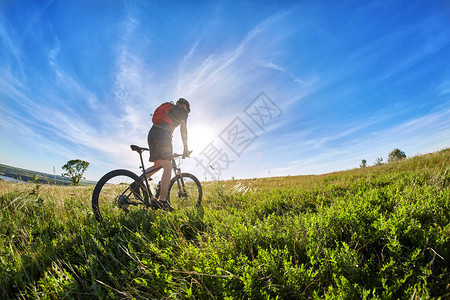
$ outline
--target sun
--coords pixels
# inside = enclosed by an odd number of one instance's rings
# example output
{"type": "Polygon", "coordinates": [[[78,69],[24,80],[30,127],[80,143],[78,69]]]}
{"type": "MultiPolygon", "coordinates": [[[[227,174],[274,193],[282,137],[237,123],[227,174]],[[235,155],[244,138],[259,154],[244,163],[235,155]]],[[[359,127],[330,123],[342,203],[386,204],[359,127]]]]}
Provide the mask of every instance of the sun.
{"type": "Polygon", "coordinates": [[[214,138],[214,132],[211,128],[204,126],[196,126],[194,127],[189,129],[188,134],[188,143],[190,150],[195,151],[193,152],[197,153],[203,150],[214,138]]]}

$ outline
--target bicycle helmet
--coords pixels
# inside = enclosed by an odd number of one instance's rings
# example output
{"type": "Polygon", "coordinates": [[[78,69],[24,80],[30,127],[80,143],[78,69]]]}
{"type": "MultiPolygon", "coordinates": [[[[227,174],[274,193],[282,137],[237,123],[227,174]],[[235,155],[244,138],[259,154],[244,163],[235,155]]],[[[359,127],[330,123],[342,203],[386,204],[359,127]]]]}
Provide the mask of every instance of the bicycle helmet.
{"type": "Polygon", "coordinates": [[[177,105],[182,104],[186,105],[187,109],[187,112],[190,113],[190,106],[189,102],[185,99],[183,98],[179,98],[179,99],[176,103],[177,105]]]}

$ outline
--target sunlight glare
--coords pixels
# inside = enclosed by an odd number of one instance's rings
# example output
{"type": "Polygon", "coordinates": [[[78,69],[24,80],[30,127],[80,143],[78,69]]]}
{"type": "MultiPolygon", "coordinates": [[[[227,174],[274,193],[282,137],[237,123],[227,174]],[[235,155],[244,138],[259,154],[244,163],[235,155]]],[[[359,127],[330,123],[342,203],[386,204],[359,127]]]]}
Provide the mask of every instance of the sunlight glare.
{"type": "Polygon", "coordinates": [[[214,131],[211,129],[205,126],[199,126],[193,128],[189,130],[188,135],[188,142],[190,150],[192,150],[197,153],[198,152],[202,151],[214,138],[214,131]]]}

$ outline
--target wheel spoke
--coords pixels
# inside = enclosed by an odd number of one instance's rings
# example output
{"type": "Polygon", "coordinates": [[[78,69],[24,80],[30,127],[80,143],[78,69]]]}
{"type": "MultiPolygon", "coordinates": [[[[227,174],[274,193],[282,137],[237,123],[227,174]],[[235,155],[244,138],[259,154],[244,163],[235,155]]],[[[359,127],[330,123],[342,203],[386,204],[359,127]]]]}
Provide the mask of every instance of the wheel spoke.
{"type": "Polygon", "coordinates": [[[145,189],[142,183],[137,184],[138,177],[132,172],[124,170],[115,170],[102,177],[95,187],[92,200],[92,204],[96,218],[100,220],[104,217],[109,216],[116,216],[124,212],[128,213],[132,207],[135,207],[139,204],[143,204],[146,193],[145,189]]]}

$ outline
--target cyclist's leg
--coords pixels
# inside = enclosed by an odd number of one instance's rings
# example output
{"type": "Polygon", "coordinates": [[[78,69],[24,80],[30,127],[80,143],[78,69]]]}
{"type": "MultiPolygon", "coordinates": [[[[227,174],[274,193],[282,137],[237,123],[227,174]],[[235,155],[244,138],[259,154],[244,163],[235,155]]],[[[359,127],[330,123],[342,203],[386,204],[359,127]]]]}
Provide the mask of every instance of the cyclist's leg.
{"type": "Polygon", "coordinates": [[[160,200],[165,200],[167,199],[168,189],[170,183],[171,175],[171,168],[172,166],[171,161],[167,160],[160,160],[160,163],[164,169],[161,181],[160,200]]]}
{"type": "Polygon", "coordinates": [[[171,173],[172,161],[168,160],[162,160],[161,163],[164,169],[161,181],[160,198],[159,200],[160,202],[166,210],[172,211],[174,209],[173,208],[167,198],[169,186],[170,185],[171,173]]]}
{"type": "Polygon", "coordinates": [[[150,167],[145,170],[146,177],[149,178],[154,174],[159,171],[163,167],[161,163],[161,160],[157,160],[159,161],[155,161],[153,166],[150,167]]]}
{"type": "MultiPolygon", "coordinates": [[[[150,152],[150,161],[154,163],[154,167],[157,167],[158,169],[163,168],[164,170],[161,181],[160,196],[160,200],[163,205],[166,209],[172,210],[173,209],[170,204],[167,200],[168,188],[170,183],[172,162],[173,154],[172,139],[172,135],[168,128],[156,126],[154,125],[150,131],[149,134],[148,140],[150,152]]],[[[151,168],[147,176],[150,176],[156,172],[156,169],[151,168]]]]}

